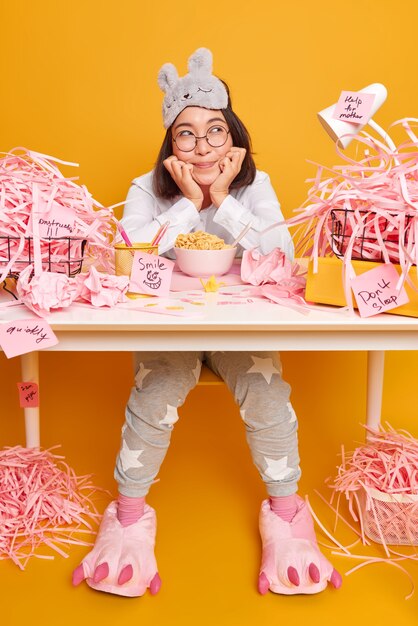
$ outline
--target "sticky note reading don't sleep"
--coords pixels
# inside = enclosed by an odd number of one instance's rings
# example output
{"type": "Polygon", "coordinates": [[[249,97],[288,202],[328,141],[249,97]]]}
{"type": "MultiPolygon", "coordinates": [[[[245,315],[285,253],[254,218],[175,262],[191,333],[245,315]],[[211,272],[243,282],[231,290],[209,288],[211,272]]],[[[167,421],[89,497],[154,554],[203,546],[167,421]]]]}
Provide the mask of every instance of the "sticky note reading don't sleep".
{"type": "Polygon", "coordinates": [[[359,310],[360,316],[367,317],[393,309],[408,302],[409,299],[404,288],[397,290],[396,286],[400,277],[392,264],[383,264],[358,276],[350,282],[357,304],[359,310]]]}
{"type": "Polygon", "coordinates": [[[34,319],[29,319],[17,320],[10,322],[0,324],[0,345],[7,357],[8,358],[43,349],[57,344],[58,340],[47,322],[40,318],[34,319]]]}
{"type": "Polygon", "coordinates": [[[39,406],[39,389],[37,383],[31,382],[19,382],[17,384],[19,392],[19,400],[21,408],[35,408],[39,406]]]}
{"type": "Polygon", "coordinates": [[[142,252],[139,250],[135,252],[133,261],[129,287],[130,291],[143,294],[147,294],[155,296],[168,296],[170,288],[172,274],[174,266],[174,262],[163,257],[142,252]]]}

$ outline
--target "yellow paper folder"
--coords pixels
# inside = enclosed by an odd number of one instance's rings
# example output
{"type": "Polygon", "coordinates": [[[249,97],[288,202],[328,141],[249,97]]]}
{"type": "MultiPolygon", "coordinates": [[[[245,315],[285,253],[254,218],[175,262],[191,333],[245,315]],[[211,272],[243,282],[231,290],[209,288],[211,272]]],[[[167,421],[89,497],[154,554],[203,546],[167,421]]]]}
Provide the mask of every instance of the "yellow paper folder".
{"type": "MultiPolygon", "coordinates": [[[[343,264],[342,260],[336,257],[320,257],[318,260],[318,273],[313,273],[313,261],[309,260],[306,290],[306,300],[312,302],[324,304],[343,306],[347,305],[343,284],[343,264]]],[[[407,316],[418,317],[418,285],[417,266],[410,267],[408,276],[414,288],[405,280],[404,287],[409,298],[409,302],[396,308],[387,311],[388,314],[403,315],[407,316]]],[[[353,260],[352,264],[356,274],[359,275],[380,265],[379,263],[367,261],[353,260]]],[[[402,270],[399,265],[393,264],[400,275],[402,270]]],[[[353,304],[357,309],[355,301],[353,296],[353,304]]]]}

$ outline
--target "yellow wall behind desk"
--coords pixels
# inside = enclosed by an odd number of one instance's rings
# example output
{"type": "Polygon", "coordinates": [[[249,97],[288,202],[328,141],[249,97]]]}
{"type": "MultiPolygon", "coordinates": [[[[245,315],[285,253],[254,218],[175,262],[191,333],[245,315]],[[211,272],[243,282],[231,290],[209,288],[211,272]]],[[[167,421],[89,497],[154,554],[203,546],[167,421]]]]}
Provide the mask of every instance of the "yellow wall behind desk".
{"type": "MultiPolygon", "coordinates": [[[[334,102],[342,89],[357,90],[373,82],[385,82],[390,97],[375,117],[384,128],[399,117],[418,116],[417,43],[418,3],[414,0],[362,0],[347,2],[332,0],[157,0],[0,0],[0,151],[22,146],[80,164],[77,174],[98,201],[106,205],[124,201],[131,179],[151,169],[164,133],[161,121],[161,94],[155,79],[162,63],[172,61],[183,75],[189,54],[202,45],[213,50],[215,72],[230,83],[234,106],[251,131],[257,166],[269,173],[287,217],[305,200],[308,187],[304,180],[316,173],[307,159],[330,166],[338,161],[334,146],[317,121],[316,112],[334,102]]],[[[34,559],[23,574],[10,563],[1,562],[0,583],[6,599],[2,614],[7,624],[121,624],[126,623],[245,626],[291,623],[328,624],[334,615],[339,624],[416,624],[416,597],[409,603],[403,602],[409,583],[393,568],[366,568],[345,582],[342,591],[306,598],[260,597],[255,593],[259,563],[258,508],[265,491],[249,456],[239,412],[224,387],[198,387],[182,407],[170,450],[148,501],[158,510],[157,557],[164,584],[160,596],[129,602],[92,593],[84,584],[75,591],[70,588],[70,575],[88,549],[74,547],[69,558],[51,563],[34,559]],[[15,617],[7,618],[8,606],[16,608],[15,617]]],[[[43,351],[40,356],[41,378],[41,443],[46,447],[62,444],[61,452],[78,474],[94,473],[94,484],[116,491],[112,473],[133,372],[129,353],[56,353],[43,351]]],[[[282,354],[285,376],[292,386],[292,400],[299,418],[302,479],[299,492],[310,494],[316,507],[314,488],[325,490],[323,479],[335,473],[341,442],[349,449],[364,437],[366,353],[300,353],[282,354]]],[[[383,418],[418,435],[418,353],[387,354],[383,418]]],[[[7,360],[0,352],[0,447],[24,443],[23,415],[18,406],[17,383],[21,378],[18,359],[7,360]]],[[[344,573],[350,566],[340,558],[336,565],[344,573]]],[[[65,175],[74,176],[73,168],[65,167],[65,175]]]]}
{"type": "MultiPolygon", "coordinates": [[[[151,169],[163,135],[161,119],[161,93],[155,80],[161,64],[171,60],[183,75],[188,57],[200,45],[213,50],[215,72],[230,83],[234,106],[251,131],[257,166],[269,172],[287,217],[304,201],[308,187],[304,180],[316,173],[308,159],[331,166],[338,161],[334,146],[317,121],[316,112],[334,102],[342,89],[357,90],[373,82],[383,82],[389,90],[388,100],[375,117],[383,127],[404,116],[418,116],[418,83],[416,71],[416,38],[410,32],[418,17],[417,1],[364,0],[360,3],[339,3],[334,0],[262,0],[258,3],[242,0],[199,2],[194,0],[147,2],[140,0],[98,1],[22,0],[18,2],[0,2],[1,42],[0,150],[5,151],[19,145],[80,164],[77,174],[98,201],[108,205],[124,200],[131,178],[151,169]]],[[[365,406],[365,354],[284,354],[285,372],[294,388],[293,399],[302,423],[301,442],[305,467],[313,457],[308,437],[334,454],[340,442],[360,438],[365,406]]],[[[100,411],[93,396],[112,386],[121,390],[117,411],[128,393],[131,372],[128,355],[91,355],[83,360],[79,354],[60,355],[51,353],[42,357],[43,376],[61,387],[68,380],[87,389],[92,384],[85,409],[90,415],[100,411]]],[[[418,434],[416,373],[418,364],[417,353],[389,353],[387,360],[383,417],[418,434]]],[[[2,379],[7,382],[8,409],[12,418],[0,432],[0,444],[16,444],[23,436],[14,384],[20,377],[17,365],[0,356],[2,379]]],[[[43,404],[59,418],[61,405],[72,403],[77,411],[77,393],[56,394],[51,386],[50,393],[58,403],[56,411],[43,392],[43,404]]],[[[52,434],[44,431],[44,444],[65,441],[65,428],[60,438],[51,415],[52,434]]],[[[71,168],[63,168],[67,175],[75,175],[71,168]]],[[[103,428],[111,427],[109,414],[103,428]]],[[[334,458],[330,455],[328,462],[333,468],[334,458]]]]}

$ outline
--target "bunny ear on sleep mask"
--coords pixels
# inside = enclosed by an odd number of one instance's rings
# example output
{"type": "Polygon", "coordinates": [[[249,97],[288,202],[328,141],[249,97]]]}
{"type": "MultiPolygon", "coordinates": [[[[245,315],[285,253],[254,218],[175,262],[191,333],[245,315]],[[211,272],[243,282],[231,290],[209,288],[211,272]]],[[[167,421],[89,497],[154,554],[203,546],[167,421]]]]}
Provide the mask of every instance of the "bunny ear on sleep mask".
{"type": "Polygon", "coordinates": [[[165,95],[162,106],[164,127],[168,128],[185,107],[194,106],[217,110],[226,108],[228,104],[228,95],[225,87],[221,80],[212,74],[212,52],[205,48],[199,48],[189,57],[188,64],[189,73],[182,77],[178,76],[177,70],[173,64],[167,63],[162,66],[158,75],[158,83],[165,95]]]}

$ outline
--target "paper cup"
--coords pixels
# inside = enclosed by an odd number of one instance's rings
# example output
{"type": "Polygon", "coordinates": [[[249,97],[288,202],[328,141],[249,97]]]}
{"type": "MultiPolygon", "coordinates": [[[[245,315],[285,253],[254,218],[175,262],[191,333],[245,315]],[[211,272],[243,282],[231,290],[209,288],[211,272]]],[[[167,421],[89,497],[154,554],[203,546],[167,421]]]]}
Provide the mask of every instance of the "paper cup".
{"type": "MultiPolygon", "coordinates": [[[[124,275],[131,276],[132,266],[135,251],[140,250],[149,254],[158,255],[158,245],[153,246],[148,243],[133,243],[131,247],[123,243],[115,245],[115,271],[116,275],[124,275]]],[[[149,294],[143,294],[131,292],[127,292],[126,296],[132,299],[143,297],[150,297],[149,294]]]]}

